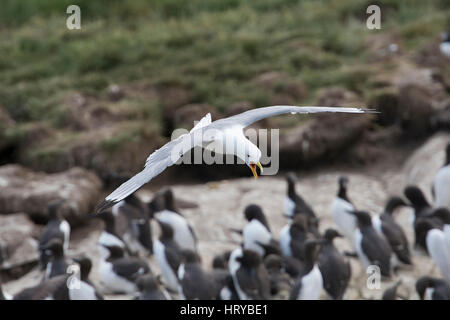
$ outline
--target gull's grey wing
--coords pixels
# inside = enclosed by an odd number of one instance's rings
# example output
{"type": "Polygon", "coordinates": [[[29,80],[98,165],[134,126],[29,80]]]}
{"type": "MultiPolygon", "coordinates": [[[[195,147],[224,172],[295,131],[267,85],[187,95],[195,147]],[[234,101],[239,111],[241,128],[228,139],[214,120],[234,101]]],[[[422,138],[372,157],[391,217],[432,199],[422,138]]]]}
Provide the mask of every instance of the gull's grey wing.
{"type": "Polygon", "coordinates": [[[232,116],[228,118],[216,121],[215,123],[224,122],[228,122],[236,124],[241,125],[245,127],[253,123],[266,118],[283,114],[290,113],[294,114],[298,113],[302,113],[304,114],[308,113],[331,112],[354,113],[375,113],[375,111],[368,109],[353,108],[339,107],[321,107],[307,106],[303,107],[295,106],[272,106],[268,107],[265,107],[253,109],[242,113],[237,115],[232,116]]]}
{"type": "Polygon", "coordinates": [[[176,139],[169,142],[152,153],[146,160],[145,168],[140,172],[121,185],[109,195],[105,199],[97,208],[97,212],[102,211],[121,201],[158,175],[168,167],[171,166],[179,160],[183,155],[185,153],[202,142],[201,139],[194,139],[192,130],[189,134],[185,134],[176,139]]]}

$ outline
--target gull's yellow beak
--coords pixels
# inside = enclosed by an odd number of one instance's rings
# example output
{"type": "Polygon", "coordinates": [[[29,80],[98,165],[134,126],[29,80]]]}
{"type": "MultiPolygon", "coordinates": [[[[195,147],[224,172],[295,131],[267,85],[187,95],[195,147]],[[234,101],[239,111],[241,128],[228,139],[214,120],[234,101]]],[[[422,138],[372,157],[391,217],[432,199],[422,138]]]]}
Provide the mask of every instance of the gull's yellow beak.
{"type": "Polygon", "coordinates": [[[258,177],[258,175],[256,169],[257,165],[259,168],[261,173],[263,172],[263,168],[260,162],[255,163],[257,164],[253,163],[250,163],[249,165],[252,172],[256,180],[258,177]]]}

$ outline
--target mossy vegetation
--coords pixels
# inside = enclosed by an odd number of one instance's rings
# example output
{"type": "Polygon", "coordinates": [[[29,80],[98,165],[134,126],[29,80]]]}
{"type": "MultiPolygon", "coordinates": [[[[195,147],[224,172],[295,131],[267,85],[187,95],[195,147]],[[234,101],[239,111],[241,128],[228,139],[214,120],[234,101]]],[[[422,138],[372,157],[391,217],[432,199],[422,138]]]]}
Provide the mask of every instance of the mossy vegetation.
{"type": "MultiPolygon", "coordinates": [[[[66,28],[66,7],[74,2],[70,0],[3,0],[0,5],[0,106],[6,109],[20,129],[28,123],[41,122],[58,131],[64,131],[63,136],[78,134],[72,129],[66,128],[68,107],[67,98],[75,92],[88,96],[107,109],[120,113],[128,110],[125,120],[141,122],[141,127],[149,126],[158,133],[163,133],[162,115],[164,106],[161,99],[134,91],[119,102],[113,102],[107,99],[107,89],[112,83],[129,89],[137,83],[157,89],[169,85],[181,86],[190,92],[188,103],[205,103],[213,106],[223,113],[236,101],[246,101],[255,106],[268,105],[276,94],[285,92],[283,84],[268,91],[262,88],[253,80],[263,73],[273,71],[286,73],[292,81],[302,81],[307,87],[306,95],[293,96],[296,104],[314,103],[317,90],[327,86],[339,85],[364,96],[372,89],[370,81],[373,70],[367,67],[370,63],[368,45],[373,37],[384,33],[393,34],[406,49],[412,51],[439,35],[446,27],[450,8],[449,1],[390,0],[376,1],[382,11],[382,30],[368,30],[365,23],[367,6],[374,1],[264,0],[253,1],[241,0],[136,0],[132,1],[112,0],[78,0],[82,15],[82,30],[70,30],[66,28]]],[[[101,143],[108,150],[112,150],[122,143],[139,137],[139,130],[130,130],[101,143]]],[[[3,137],[18,139],[16,133],[3,137]]]]}

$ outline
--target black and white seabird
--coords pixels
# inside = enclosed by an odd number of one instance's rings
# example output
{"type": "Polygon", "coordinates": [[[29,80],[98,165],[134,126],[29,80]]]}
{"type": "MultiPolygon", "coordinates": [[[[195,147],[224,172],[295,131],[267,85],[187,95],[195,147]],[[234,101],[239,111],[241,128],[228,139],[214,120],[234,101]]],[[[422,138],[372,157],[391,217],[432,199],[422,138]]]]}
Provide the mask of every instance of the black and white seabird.
{"type": "Polygon", "coordinates": [[[48,261],[44,277],[44,281],[57,276],[67,274],[67,269],[69,265],[65,259],[64,253],[63,244],[60,239],[56,238],[49,241],[42,249],[47,257],[47,261],[48,261]]]}
{"type": "Polygon", "coordinates": [[[295,190],[295,184],[297,179],[294,173],[291,172],[287,174],[286,178],[288,186],[287,194],[284,203],[284,215],[292,219],[295,214],[305,214],[315,218],[316,216],[313,210],[305,201],[295,190]]]}
{"type": "Polygon", "coordinates": [[[343,299],[351,277],[351,269],[349,261],[337,250],[333,243],[333,240],[338,237],[344,237],[333,229],[326,229],[324,236],[324,241],[318,257],[318,265],[322,275],[324,288],[328,294],[332,299],[339,300],[343,299]]]}
{"type": "Polygon", "coordinates": [[[421,300],[450,300],[450,282],[446,280],[442,279],[434,278],[428,276],[424,276],[417,280],[416,285],[416,290],[421,300]]]}
{"type": "Polygon", "coordinates": [[[124,218],[122,229],[122,238],[131,251],[140,253],[144,255],[151,255],[153,249],[151,228],[149,214],[147,205],[142,202],[138,197],[133,194],[112,207],[112,211],[116,221],[120,218],[124,218]]]}
{"type": "Polygon", "coordinates": [[[104,211],[92,217],[100,218],[104,223],[104,229],[101,234],[97,241],[101,256],[104,257],[108,256],[109,252],[106,248],[109,247],[116,246],[120,247],[124,249],[126,253],[131,253],[131,251],[120,235],[117,233],[116,226],[116,220],[114,214],[110,211],[104,211]]]}
{"type": "Polygon", "coordinates": [[[386,239],[379,235],[373,226],[371,217],[369,213],[364,211],[351,211],[351,213],[357,217],[358,225],[355,234],[355,245],[356,251],[364,267],[367,268],[371,265],[377,265],[380,269],[381,275],[389,278],[391,275],[391,261],[392,251],[390,246],[386,239]]]}
{"type": "Polygon", "coordinates": [[[264,257],[265,255],[273,253],[279,253],[280,251],[278,243],[273,237],[265,216],[262,210],[258,205],[250,204],[245,208],[244,215],[248,222],[244,228],[242,233],[243,237],[243,245],[244,249],[252,250],[264,257]]]}
{"type": "Polygon", "coordinates": [[[404,191],[405,195],[412,205],[413,209],[412,224],[414,229],[415,239],[415,246],[421,248],[427,252],[426,237],[428,230],[424,228],[424,224],[419,222],[430,219],[434,221],[432,223],[433,225],[438,224],[442,226],[442,221],[433,217],[433,213],[436,209],[432,208],[421,190],[421,189],[416,186],[407,186],[404,191]]]}
{"type": "Polygon", "coordinates": [[[99,276],[101,284],[108,292],[115,293],[133,293],[137,291],[137,288],[135,283],[138,277],[145,274],[151,273],[151,270],[147,262],[137,257],[125,257],[123,247],[112,245],[114,246],[105,246],[109,253],[107,258],[102,259],[99,269],[99,276]]]}
{"type": "MultiPolygon", "coordinates": [[[[170,225],[173,230],[174,236],[174,240],[178,245],[182,249],[197,251],[197,239],[194,231],[192,227],[188,222],[186,218],[181,215],[175,206],[173,193],[172,190],[167,188],[161,191],[161,196],[163,197],[164,209],[153,213],[153,217],[166,224],[170,225]]],[[[149,205],[150,210],[154,210],[154,207],[151,202],[149,205]]]]}
{"type": "Polygon", "coordinates": [[[217,294],[217,290],[215,281],[209,273],[207,273],[202,269],[199,256],[194,252],[190,250],[182,250],[182,260],[178,269],[178,275],[179,283],[178,290],[180,297],[184,300],[212,300],[216,298],[217,294]]]}
{"type": "Polygon", "coordinates": [[[159,279],[150,274],[148,274],[139,277],[136,282],[137,287],[139,292],[137,299],[140,300],[170,300],[172,299],[165,289],[160,286],[159,279]]]}
{"type": "Polygon", "coordinates": [[[440,49],[441,53],[448,58],[450,58],[450,33],[448,32],[444,32],[441,34],[441,38],[440,49]]]}
{"type": "Polygon", "coordinates": [[[332,204],[332,216],[334,221],[338,228],[339,232],[347,238],[351,246],[353,247],[355,242],[354,239],[355,231],[357,227],[357,219],[348,211],[354,211],[355,209],[352,203],[349,199],[347,193],[348,178],[344,176],[339,177],[338,183],[339,187],[337,195],[334,200],[332,204]]]}
{"type": "Polygon", "coordinates": [[[177,292],[178,288],[178,269],[182,259],[181,252],[182,250],[174,239],[174,231],[170,225],[162,221],[157,217],[156,220],[159,224],[161,231],[160,238],[153,242],[154,246],[153,250],[156,261],[161,271],[166,287],[173,292],[177,292]]]}
{"type": "Polygon", "coordinates": [[[92,268],[92,263],[91,259],[86,256],[82,255],[72,259],[79,265],[79,278],[76,283],[72,283],[73,287],[69,289],[69,300],[102,300],[104,299],[95,286],[89,279],[89,275],[92,268]]]}
{"type": "Polygon", "coordinates": [[[396,209],[403,206],[408,206],[403,199],[399,197],[391,197],[387,202],[384,210],[381,215],[374,215],[372,218],[372,224],[379,234],[385,237],[394,253],[393,265],[396,265],[400,263],[411,265],[412,264],[411,255],[407,238],[405,233],[401,226],[395,222],[393,214],[396,209]]]}
{"type": "Polygon", "coordinates": [[[233,280],[234,285],[240,300],[266,300],[270,299],[270,280],[260,255],[254,251],[245,249],[239,247],[232,251],[229,262],[229,270],[233,280]]]}
{"type": "Polygon", "coordinates": [[[295,215],[291,223],[281,229],[279,239],[281,251],[284,256],[293,257],[299,260],[303,260],[304,256],[303,252],[304,246],[303,246],[305,241],[310,238],[313,238],[313,234],[309,231],[308,224],[308,216],[304,215],[295,215]]]}
{"type": "Polygon", "coordinates": [[[304,244],[304,252],[305,258],[303,262],[302,268],[290,294],[290,300],[319,300],[323,287],[323,278],[320,270],[317,264],[318,253],[323,242],[323,240],[313,239],[309,239],[304,244]]]}
{"type": "Polygon", "coordinates": [[[71,229],[69,224],[63,217],[60,210],[63,201],[59,200],[51,202],[48,206],[48,213],[49,219],[45,228],[39,240],[40,262],[41,268],[44,269],[46,268],[48,262],[47,257],[49,256],[44,253],[44,249],[52,239],[59,239],[63,244],[63,248],[66,253],[69,247],[70,233],[71,229]]]}
{"type": "Polygon", "coordinates": [[[448,245],[445,234],[440,223],[437,223],[435,219],[428,219],[420,218],[417,222],[417,227],[421,235],[425,233],[425,238],[426,248],[429,255],[445,277],[450,280],[450,248],[448,245]]]}
{"type": "MultiPolygon", "coordinates": [[[[450,209],[450,142],[446,148],[446,158],[443,166],[439,170],[436,175],[433,183],[434,205],[435,208],[444,207],[450,209]]],[[[449,58],[450,56],[450,38],[447,43],[449,52],[449,58]]]]}

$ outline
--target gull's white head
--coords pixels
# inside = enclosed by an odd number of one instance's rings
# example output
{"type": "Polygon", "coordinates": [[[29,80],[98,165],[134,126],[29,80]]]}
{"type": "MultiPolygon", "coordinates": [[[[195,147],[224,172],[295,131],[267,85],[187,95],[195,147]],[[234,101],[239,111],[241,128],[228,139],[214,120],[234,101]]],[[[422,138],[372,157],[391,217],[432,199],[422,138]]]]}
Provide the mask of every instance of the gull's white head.
{"type": "Polygon", "coordinates": [[[257,146],[250,141],[246,139],[245,152],[244,160],[251,170],[256,180],[257,177],[258,179],[258,175],[256,171],[256,167],[259,167],[262,174],[263,170],[262,166],[260,162],[261,154],[261,152],[257,146]]]}

